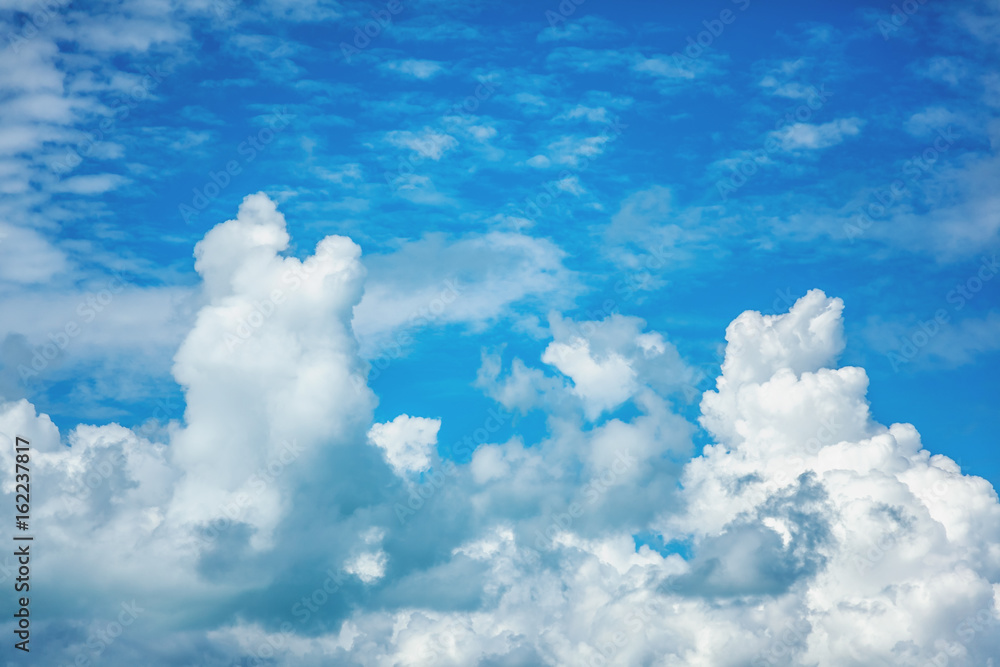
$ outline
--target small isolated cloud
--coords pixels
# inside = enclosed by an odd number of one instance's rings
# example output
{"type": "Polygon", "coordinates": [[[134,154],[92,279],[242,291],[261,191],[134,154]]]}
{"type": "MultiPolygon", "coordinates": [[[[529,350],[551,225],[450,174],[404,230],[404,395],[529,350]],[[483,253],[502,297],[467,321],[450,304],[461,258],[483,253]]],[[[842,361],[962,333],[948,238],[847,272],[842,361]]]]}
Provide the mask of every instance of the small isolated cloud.
{"type": "Polygon", "coordinates": [[[400,476],[413,472],[422,472],[431,467],[431,455],[437,442],[437,435],[441,425],[441,420],[408,416],[404,414],[397,417],[390,422],[374,424],[368,432],[369,441],[382,450],[388,462],[400,476]]]}
{"type": "Polygon", "coordinates": [[[391,131],[385,135],[385,139],[390,145],[414,151],[422,157],[429,158],[436,161],[441,159],[444,154],[458,146],[458,141],[451,135],[439,132],[427,127],[418,132],[406,131],[391,131]]]}
{"type": "Polygon", "coordinates": [[[950,125],[966,126],[968,122],[964,115],[940,106],[934,106],[925,109],[912,115],[906,122],[904,126],[907,132],[914,136],[922,138],[935,135],[936,133],[945,129],[950,125]]]}
{"type": "Polygon", "coordinates": [[[365,584],[371,584],[384,577],[386,566],[388,560],[385,552],[380,550],[376,552],[365,552],[360,554],[350,561],[345,566],[345,571],[356,576],[365,584]]]}
{"type": "Polygon", "coordinates": [[[916,66],[917,72],[930,79],[943,82],[954,87],[962,85],[968,78],[973,67],[969,61],[957,56],[934,56],[916,66]]]}
{"type": "Polygon", "coordinates": [[[593,136],[564,136],[554,141],[547,146],[548,157],[553,163],[574,167],[578,167],[584,159],[590,159],[603,153],[606,145],[612,140],[607,134],[593,136]]]}
{"type": "Polygon", "coordinates": [[[676,79],[685,80],[694,79],[696,75],[693,64],[696,61],[663,55],[659,55],[648,58],[638,58],[632,66],[633,71],[650,75],[663,79],[676,79]]]}
{"type": "Polygon", "coordinates": [[[118,188],[130,182],[128,178],[114,174],[96,174],[92,175],[85,175],[70,177],[53,186],[52,191],[81,195],[98,195],[118,188]]]}
{"type": "Polygon", "coordinates": [[[840,144],[848,138],[858,135],[865,122],[858,118],[845,118],[818,125],[806,123],[796,123],[775,131],[770,134],[778,139],[781,149],[788,152],[806,150],[817,150],[831,147],[840,144]]]}
{"type": "Polygon", "coordinates": [[[406,59],[407,60],[390,61],[383,64],[382,69],[405,76],[423,80],[427,80],[435,77],[445,71],[441,64],[437,62],[428,60],[406,59]]]}
{"type": "Polygon", "coordinates": [[[557,116],[557,120],[576,120],[580,119],[592,122],[601,123],[605,123],[610,122],[611,118],[607,109],[603,107],[591,107],[584,105],[575,105],[557,116]]]}
{"type": "Polygon", "coordinates": [[[804,57],[799,59],[782,61],[771,66],[761,79],[759,85],[766,90],[770,91],[774,96],[803,100],[810,99],[816,95],[816,90],[814,86],[802,83],[793,79],[802,77],[803,70],[809,70],[810,64],[804,57]]]}
{"type": "Polygon", "coordinates": [[[569,193],[575,196],[580,196],[586,193],[586,190],[576,175],[570,175],[555,182],[555,187],[561,191],[569,193]]]}

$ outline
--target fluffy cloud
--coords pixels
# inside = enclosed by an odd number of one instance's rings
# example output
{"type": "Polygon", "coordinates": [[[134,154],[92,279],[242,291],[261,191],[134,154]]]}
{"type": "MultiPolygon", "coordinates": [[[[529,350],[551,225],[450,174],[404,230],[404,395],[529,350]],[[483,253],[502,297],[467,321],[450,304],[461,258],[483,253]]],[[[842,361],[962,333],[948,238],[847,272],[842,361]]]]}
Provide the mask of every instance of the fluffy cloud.
{"type": "Polygon", "coordinates": [[[440,420],[400,415],[390,422],[373,425],[368,434],[369,439],[373,444],[382,449],[388,462],[399,475],[409,472],[420,472],[430,468],[431,459],[430,455],[431,449],[437,442],[437,435],[441,424],[440,420]]]}
{"type": "Polygon", "coordinates": [[[213,228],[194,250],[209,300],[175,358],[174,375],[187,394],[186,426],[172,438],[172,458],[187,472],[171,507],[179,520],[212,520],[226,504],[236,502],[245,507],[247,523],[266,532],[280,519],[282,498],[274,487],[254,495],[255,472],[285,458],[316,455],[319,449],[346,445],[356,438],[372,408],[371,392],[357,390],[358,382],[351,380],[361,372],[349,323],[351,312],[360,297],[364,270],[359,261],[360,248],[344,237],[326,237],[307,260],[277,256],[289,243],[283,217],[265,195],[254,195],[243,201],[237,218],[213,228]],[[240,503],[243,494],[253,499],[240,503]]]}
{"type": "MultiPolygon", "coordinates": [[[[65,599],[47,622],[63,641],[39,649],[50,664],[95,657],[88,643],[127,604],[141,609],[140,620],[100,652],[106,664],[202,664],[265,659],[276,665],[398,665],[629,664],[704,665],[985,664],[1000,651],[997,624],[1000,569],[1000,504],[991,485],[925,449],[912,425],[876,423],[869,412],[865,370],[835,364],[844,345],[842,303],[814,289],[781,316],[745,312],[726,329],[727,353],[715,388],[701,397],[701,422],[713,442],[690,460],[694,426],[671,407],[671,397],[691,381],[691,371],[665,336],[622,314],[580,323],[552,314],[542,368],[487,352],[476,384],[497,401],[496,413],[542,411],[547,431],[536,441],[475,442],[444,460],[435,449],[440,420],[404,416],[373,425],[375,397],[367,387],[351,317],[364,289],[365,270],[358,246],[345,237],[327,236],[304,261],[285,254],[290,242],[283,216],[265,195],[245,199],[236,218],[214,227],[195,248],[205,302],[175,358],[174,374],[187,396],[184,422],[170,425],[161,444],[119,425],[78,426],[64,435],[25,400],[0,405],[0,433],[27,436],[33,445],[36,534],[47,546],[37,565],[65,599]]],[[[14,493],[12,447],[0,450],[5,501],[14,493]]]]}

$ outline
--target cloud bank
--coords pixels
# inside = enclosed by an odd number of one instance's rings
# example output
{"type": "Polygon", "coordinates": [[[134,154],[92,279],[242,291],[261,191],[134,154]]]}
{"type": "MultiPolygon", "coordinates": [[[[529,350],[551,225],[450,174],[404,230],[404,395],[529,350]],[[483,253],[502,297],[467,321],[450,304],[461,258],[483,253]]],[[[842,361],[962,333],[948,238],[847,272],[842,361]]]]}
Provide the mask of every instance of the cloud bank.
{"type": "Polygon", "coordinates": [[[32,441],[37,583],[39,658],[47,664],[170,665],[914,665],[988,665],[1000,652],[1000,503],[991,485],[925,448],[912,425],[875,422],[867,401],[868,377],[862,368],[836,365],[844,345],[843,302],[814,289],[780,315],[744,312],[727,328],[725,357],[715,389],[702,394],[698,426],[678,413],[677,396],[694,375],[665,333],[647,330],[643,319],[618,315],[580,323],[553,313],[547,326],[551,341],[539,359],[509,361],[487,350],[474,385],[495,402],[491,420],[539,412],[546,422],[545,436],[532,442],[519,435],[455,452],[439,446],[437,416],[404,414],[379,424],[353,317],[364,296],[367,322],[393,322],[387,278],[370,302],[360,248],[347,237],[327,236],[303,261],[290,255],[285,219],[268,196],[247,196],[235,218],[214,227],[194,248],[205,302],[175,356],[173,374],[187,398],[184,416],[155,441],[115,424],[77,426],[65,434],[26,400],[0,404],[2,483],[8,508],[14,501],[13,436],[32,441]],[[698,454],[693,444],[699,425],[712,441],[698,454]]]}

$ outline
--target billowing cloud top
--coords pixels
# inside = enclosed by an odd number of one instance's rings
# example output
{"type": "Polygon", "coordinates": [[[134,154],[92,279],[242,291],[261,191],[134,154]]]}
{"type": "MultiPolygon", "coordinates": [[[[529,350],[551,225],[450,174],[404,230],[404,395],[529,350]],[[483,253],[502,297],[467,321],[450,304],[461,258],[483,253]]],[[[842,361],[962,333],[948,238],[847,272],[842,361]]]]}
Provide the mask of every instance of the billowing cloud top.
{"type": "MultiPolygon", "coordinates": [[[[835,365],[844,347],[843,302],[814,289],[780,315],[744,312],[729,326],[721,376],[700,402],[700,422],[713,441],[691,460],[696,426],[678,412],[679,398],[695,377],[667,336],[621,314],[578,323],[553,312],[540,364],[487,351],[475,383],[496,404],[466,452],[438,451],[439,417],[403,414],[378,424],[352,321],[362,299],[366,271],[359,247],[346,237],[327,236],[304,261],[287,254],[290,239],[274,201],[259,193],[245,198],[237,217],[214,227],[195,248],[204,301],[175,358],[173,372],[187,399],[184,415],[158,442],[118,425],[80,425],[64,434],[25,400],[0,404],[0,433],[31,440],[37,581],[38,651],[44,664],[261,665],[988,665],[1000,654],[1000,504],[992,486],[925,448],[912,425],[876,423],[867,404],[868,377],[862,368],[835,365]],[[494,440],[495,426],[537,411],[547,420],[543,437],[494,440]]],[[[13,503],[15,463],[11,442],[0,449],[5,502],[13,503]]]]}

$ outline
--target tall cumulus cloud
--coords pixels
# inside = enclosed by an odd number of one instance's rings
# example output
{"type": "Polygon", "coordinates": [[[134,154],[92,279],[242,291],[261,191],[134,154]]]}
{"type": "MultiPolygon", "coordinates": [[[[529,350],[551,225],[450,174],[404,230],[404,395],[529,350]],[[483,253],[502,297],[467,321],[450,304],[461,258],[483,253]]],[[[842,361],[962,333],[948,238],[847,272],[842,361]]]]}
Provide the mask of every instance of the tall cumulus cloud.
{"type": "MultiPolygon", "coordinates": [[[[205,302],[174,360],[174,376],[186,394],[186,414],[157,440],[117,425],[79,425],[65,434],[27,401],[0,403],[0,433],[32,442],[36,560],[40,659],[49,664],[72,664],[78,657],[111,665],[482,665],[988,665],[1000,654],[1000,504],[992,486],[926,449],[911,424],[881,425],[870,415],[865,369],[836,365],[844,344],[842,302],[814,289],[779,316],[746,311],[726,329],[727,351],[715,388],[702,396],[700,423],[713,442],[692,458],[695,426],[673,409],[679,391],[694,376],[666,335],[621,314],[588,323],[550,317],[551,342],[539,359],[505,361],[487,350],[475,385],[495,401],[495,415],[539,411],[546,417],[546,435],[534,443],[519,436],[481,444],[465,456],[442,455],[436,446],[440,420],[433,415],[402,415],[379,425],[351,318],[364,293],[365,269],[359,246],[345,237],[329,236],[304,261],[289,255],[285,220],[272,201],[262,194],[246,197],[236,218],[214,227],[194,249],[205,302]]],[[[5,502],[14,501],[13,452],[9,442],[0,451],[5,502]]]]}

